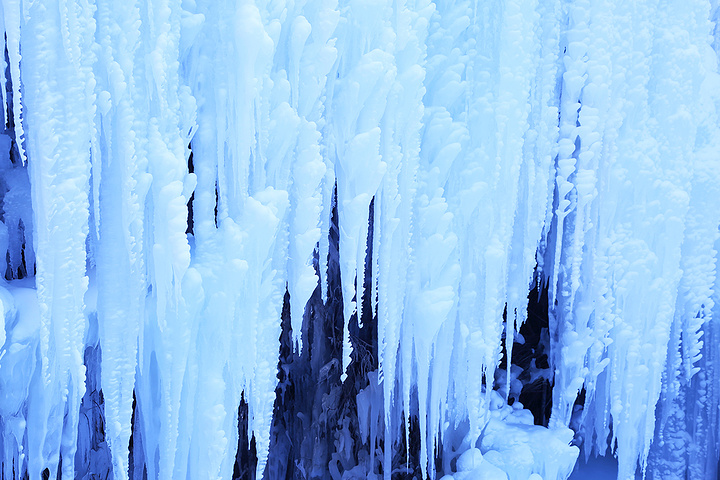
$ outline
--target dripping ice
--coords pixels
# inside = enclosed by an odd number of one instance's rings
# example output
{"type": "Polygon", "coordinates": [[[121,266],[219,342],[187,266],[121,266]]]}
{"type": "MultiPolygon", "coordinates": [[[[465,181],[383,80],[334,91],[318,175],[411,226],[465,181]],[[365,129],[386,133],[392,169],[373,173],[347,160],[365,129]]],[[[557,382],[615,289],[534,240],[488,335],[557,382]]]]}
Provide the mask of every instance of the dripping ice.
{"type": "Polygon", "coordinates": [[[719,6],[717,0],[494,0],[487,2],[436,0],[163,0],[143,3],[114,0],[2,0],[0,19],[5,44],[0,73],[4,123],[0,135],[0,250],[5,259],[0,288],[0,474],[5,479],[392,479],[403,478],[545,480],[576,478],[716,478],[719,456],[720,361],[717,263],[720,233],[719,6]]]}

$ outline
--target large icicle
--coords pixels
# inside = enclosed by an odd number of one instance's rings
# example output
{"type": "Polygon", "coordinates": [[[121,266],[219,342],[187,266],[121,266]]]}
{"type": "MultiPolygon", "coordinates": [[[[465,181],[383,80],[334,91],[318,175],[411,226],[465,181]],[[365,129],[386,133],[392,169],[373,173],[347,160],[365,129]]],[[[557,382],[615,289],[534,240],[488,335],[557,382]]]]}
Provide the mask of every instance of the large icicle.
{"type": "Polygon", "coordinates": [[[147,462],[148,478],[172,479],[176,463],[186,461],[176,458],[178,440],[186,435],[180,429],[181,396],[190,347],[191,324],[203,298],[197,294],[200,281],[196,272],[190,268],[190,250],[186,236],[187,203],[195,186],[195,176],[187,173],[188,137],[194,129],[194,100],[181,82],[179,69],[181,21],[182,10],[180,0],[163,0],[149,5],[147,10],[141,9],[141,27],[142,51],[137,54],[143,60],[134,62],[137,72],[136,112],[143,112],[135,120],[135,128],[140,135],[136,154],[141,162],[148,158],[148,172],[153,178],[148,191],[146,229],[144,248],[151,294],[147,300],[145,327],[141,338],[139,368],[140,375],[136,389],[138,403],[145,425],[143,443],[146,458],[159,460],[147,462]]]}
{"type": "MultiPolygon", "coordinates": [[[[21,9],[23,3],[19,0],[5,0],[0,8],[3,16],[5,40],[9,61],[10,78],[6,79],[12,81],[12,107],[14,115],[13,121],[19,152],[24,163],[27,159],[25,152],[25,140],[23,118],[23,110],[21,72],[21,56],[20,47],[22,14],[21,9]]],[[[3,93],[4,119],[8,113],[5,104],[6,95],[4,82],[2,86],[3,93]]],[[[2,77],[5,78],[5,72],[2,77]]]]}
{"type": "MultiPolygon", "coordinates": [[[[410,248],[419,159],[423,110],[422,105],[424,70],[421,66],[424,60],[427,25],[434,8],[429,2],[415,2],[412,6],[400,1],[394,5],[393,26],[397,33],[394,52],[398,69],[383,119],[380,151],[388,166],[374,204],[374,240],[378,245],[372,249],[378,267],[372,266],[378,290],[377,312],[378,316],[379,362],[384,395],[385,438],[390,438],[401,420],[395,417],[395,412],[403,411],[407,420],[412,412],[407,388],[398,391],[395,379],[402,375],[404,385],[408,385],[413,371],[402,370],[407,362],[401,362],[402,368],[398,369],[398,352],[409,358],[412,346],[408,341],[401,350],[403,322],[410,324],[410,316],[405,313],[407,289],[412,252],[410,248]]],[[[421,429],[421,452],[425,451],[425,424],[421,429]]],[[[384,464],[390,464],[392,452],[385,449],[384,464]]],[[[427,341],[424,345],[429,346],[433,336],[424,331],[427,341]]],[[[389,478],[391,472],[385,470],[385,478],[389,478]]],[[[426,395],[418,397],[424,400],[426,395]]],[[[422,408],[426,404],[421,400],[422,408]]]]}
{"type": "Polygon", "coordinates": [[[113,474],[116,479],[128,478],[128,461],[124,453],[128,447],[131,433],[131,420],[140,327],[144,322],[146,283],[143,245],[145,200],[151,179],[147,171],[148,160],[143,144],[148,138],[139,132],[136,114],[148,100],[141,94],[144,81],[133,67],[138,56],[144,53],[140,45],[140,10],[136,7],[129,8],[125,2],[102,1],[97,4],[98,32],[96,36],[99,45],[98,66],[98,110],[96,120],[100,134],[98,160],[93,162],[93,183],[98,186],[93,198],[95,221],[98,226],[95,256],[98,318],[102,356],[101,383],[105,405],[104,409],[108,442],[113,455],[113,474]]]}
{"type": "Polygon", "coordinates": [[[352,349],[349,333],[350,318],[356,313],[359,322],[362,312],[361,286],[364,282],[364,268],[368,227],[369,205],[379,187],[388,165],[380,155],[381,130],[380,125],[396,73],[390,40],[392,36],[388,19],[392,10],[388,2],[382,0],[372,5],[350,0],[349,16],[346,20],[350,26],[339,35],[338,45],[344,48],[344,54],[337,73],[338,78],[327,86],[334,97],[333,110],[327,113],[332,122],[330,154],[335,163],[335,174],[337,185],[340,263],[344,306],[343,381],[346,377],[352,349]]]}
{"type": "MultiPolygon", "coordinates": [[[[53,479],[62,457],[62,479],[74,479],[74,462],[80,402],[84,392],[83,338],[85,330],[84,295],[88,285],[85,248],[88,231],[89,205],[88,190],[95,132],[93,121],[95,112],[94,79],[92,70],[95,24],[92,7],[86,2],[59,2],[29,5],[22,27],[23,60],[21,64],[23,91],[24,120],[28,130],[27,144],[34,216],[35,249],[37,257],[36,284],[41,317],[40,350],[42,369],[34,379],[28,406],[28,471],[31,478],[40,478],[41,471],[47,467],[53,479]]],[[[6,22],[6,30],[14,40],[10,48],[16,54],[19,24],[9,28],[6,22]]],[[[20,101],[20,77],[13,74],[16,91],[13,101],[20,101]]],[[[16,137],[20,144],[22,131],[19,120],[16,124],[16,137]]],[[[14,111],[19,117],[19,103],[14,111]]],[[[8,3],[5,14],[13,7],[8,3]]]]}
{"type": "MultiPolygon", "coordinates": [[[[458,366],[462,371],[454,379],[459,398],[459,410],[468,412],[471,425],[470,443],[477,439],[484,425],[487,411],[485,396],[490,393],[490,388],[483,389],[483,384],[491,382],[500,359],[500,346],[504,308],[507,300],[507,285],[510,254],[509,248],[518,201],[518,183],[523,156],[523,139],[529,127],[531,66],[535,53],[533,28],[537,21],[534,4],[511,3],[503,6],[492,4],[454,7],[464,14],[455,21],[465,23],[467,29],[462,38],[462,56],[456,59],[456,70],[440,71],[445,78],[459,77],[445,88],[435,90],[431,98],[443,105],[468,133],[470,139],[462,146],[463,161],[456,161],[447,172],[447,183],[444,187],[450,210],[455,217],[454,228],[460,238],[459,261],[461,272],[457,316],[461,335],[466,346],[458,366]],[[505,62],[517,61],[522,67],[515,70],[505,62]],[[466,84],[459,83],[463,70],[466,84]]],[[[458,31],[454,24],[448,31],[458,31]]]]}
{"type": "MultiPolygon", "coordinates": [[[[607,119],[617,118],[609,115],[609,80],[612,64],[605,39],[610,36],[612,29],[611,18],[603,13],[610,5],[587,2],[578,2],[568,6],[567,14],[570,23],[563,42],[563,73],[557,165],[556,190],[558,197],[555,219],[553,282],[560,280],[562,284],[552,283],[550,288],[554,293],[557,304],[555,316],[558,320],[555,327],[563,338],[555,354],[562,357],[562,368],[556,371],[556,387],[553,391],[553,421],[568,426],[575,400],[588,373],[585,364],[585,353],[592,347],[595,357],[603,351],[602,338],[607,335],[606,322],[595,322],[596,329],[592,331],[592,302],[603,305],[598,299],[584,300],[589,296],[596,295],[596,290],[580,291],[582,270],[592,271],[594,260],[585,248],[585,243],[592,243],[599,223],[593,203],[597,190],[596,186],[598,166],[602,160],[603,142],[612,142],[614,133],[613,126],[607,119]]],[[[594,380],[590,380],[587,387],[592,397],[594,380]]],[[[590,378],[594,378],[600,372],[592,372],[590,378]]],[[[596,283],[600,285],[604,281],[602,276],[596,283]]],[[[599,359],[593,358],[588,361],[594,364],[599,359]]]]}

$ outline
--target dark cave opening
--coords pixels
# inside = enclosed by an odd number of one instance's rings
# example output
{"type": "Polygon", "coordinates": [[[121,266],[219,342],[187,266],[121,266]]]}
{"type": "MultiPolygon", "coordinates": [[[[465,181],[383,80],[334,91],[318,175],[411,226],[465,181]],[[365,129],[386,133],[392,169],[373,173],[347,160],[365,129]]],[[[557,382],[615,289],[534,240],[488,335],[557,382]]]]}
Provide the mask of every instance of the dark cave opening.
{"type": "Polygon", "coordinates": [[[533,413],[536,425],[547,426],[552,409],[552,393],[551,372],[549,362],[549,342],[548,287],[546,283],[530,290],[528,297],[527,320],[519,329],[520,334],[525,340],[524,344],[515,344],[513,348],[513,363],[523,369],[520,380],[523,381],[523,388],[518,400],[533,413]]]}
{"type": "MultiPolygon", "coordinates": [[[[530,289],[528,296],[527,313],[527,319],[518,329],[519,336],[513,336],[512,360],[511,365],[520,369],[516,379],[522,383],[522,388],[518,395],[512,388],[507,400],[510,405],[518,401],[533,414],[535,424],[547,427],[552,409],[552,373],[549,363],[549,326],[548,303],[548,286],[537,279],[537,271],[535,275],[536,280],[535,287],[530,289]]],[[[506,333],[503,337],[501,357],[494,387],[496,389],[505,382],[505,372],[507,368],[507,353],[506,344],[508,336],[506,333]]],[[[511,327],[507,320],[507,305],[503,314],[506,330],[511,327]]]]}

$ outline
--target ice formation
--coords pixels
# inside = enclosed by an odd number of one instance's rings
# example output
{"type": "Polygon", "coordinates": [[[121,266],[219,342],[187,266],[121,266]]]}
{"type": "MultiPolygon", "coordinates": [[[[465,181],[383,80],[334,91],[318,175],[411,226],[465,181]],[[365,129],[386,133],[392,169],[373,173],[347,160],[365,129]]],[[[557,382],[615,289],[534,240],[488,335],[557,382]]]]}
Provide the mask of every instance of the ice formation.
{"type": "Polygon", "coordinates": [[[717,263],[720,234],[719,6],[715,0],[62,0],[1,0],[0,21],[6,43],[0,66],[4,129],[0,136],[0,251],[7,254],[0,290],[0,457],[2,478],[214,479],[219,478],[413,478],[541,480],[567,479],[577,462],[598,454],[617,458],[618,478],[716,478],[720,451],[720,336],[717,263]],[[552,384],[550,421],[538,420],[520,403],[520,391],[535,380],[552,384]],[[547,297],[548,326],[528,345],[520,327],[529,323],[528,292],[547,297]],[[535,357],[514,361],[513,351],[523,347],[535,357]],[[548,352],[547,369],[538,364],[540,348],[548,352]]]}

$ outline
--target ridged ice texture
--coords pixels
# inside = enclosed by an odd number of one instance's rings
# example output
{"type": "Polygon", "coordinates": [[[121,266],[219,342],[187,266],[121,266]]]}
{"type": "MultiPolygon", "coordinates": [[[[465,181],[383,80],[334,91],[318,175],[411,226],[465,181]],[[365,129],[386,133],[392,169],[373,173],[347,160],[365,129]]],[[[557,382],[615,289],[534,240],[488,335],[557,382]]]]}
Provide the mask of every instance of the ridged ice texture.
{"type": "MultiPolygon", "coordinates": [[[[705,0],[492,0],[136,0],[2,0],[0,10],[7,51],[0,60],[5,129],[0,138],[4,192],[0,253],[7,251],[9,278],[24,267],[29,278],[3,283],[0,296],[5,328],[0,330],[0,408],[5,476],[11,478],[13,465],[37,480],[46,467],[53,479],[62,457],[62,479],[73,478],[80,403],[85,389],[83,355],[97,317],[106,434],[115,479],[126,479],[134,392],[136,443],[151,479],[230,478],[238,442],[237,407],[245,398],[261,477],[268,454],[277,371],[281,308],[287,288],[295,348],[302,351],[302,315],[316,285],[326,296],[331,211],[337,208],[343,305],[343,380],[351,363],[353,317],[361,319],[369,214],[373,211],[372,307],[377,316],[379,367],[386,447],[410,415],[419,415],[421,467],[433,476],[433,458],[441,445],[450,459],[453,435],[462,431],[463,465],[490,452],[515,455],[511,435],[530,453],[529,473],[565,479],[579,451],[568,445],[572,420],[584,441],[584,453],[617,454],[620,479],[633,478],[638,464],[655,478],[713,476],[717,467],[720,388],[717,263],[720,185],[717,53],[717,2],[705,0]],[[488,384],[526,315],[526,295],[535,277],[549,286],[554,387],[551,429],[533,428],[509,414],[488,384]],[[573,420],[573,404],[584,388],[582,418],[573,420]],[[192,199],[192,234],[186,207],[192,199]],[[316,248],[320,269],[312,268],[316,248]]],[[[385,448],[385,477],[389,479],[392,449],[385,448]]]]}

